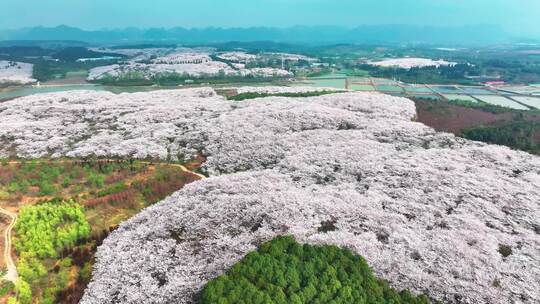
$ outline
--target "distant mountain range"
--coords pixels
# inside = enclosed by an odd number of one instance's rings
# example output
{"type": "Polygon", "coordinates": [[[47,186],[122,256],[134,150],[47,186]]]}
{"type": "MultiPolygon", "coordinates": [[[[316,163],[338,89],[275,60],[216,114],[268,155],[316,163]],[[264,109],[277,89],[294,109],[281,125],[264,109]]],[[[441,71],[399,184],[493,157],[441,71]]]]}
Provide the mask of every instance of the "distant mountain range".
{"type": "Polygon", "coordinates": [[[197,43],[220,43],[230,41],[248,42],[253,41],[270,41],[288,43],[308,43],[313,44],[350,43],[367,44],[371,43],[406,44],[482,45],[525,41],[525,39],[517,39],[504,31],[501,27],[489,25],[481,25],[458,27],[429,27],[405,25],[381,25],[361,26],[354,28],[349,28],[330,26],[299,26],[287,28],[260,27],[238,28],[196,28],[190,29],[178,27],[169,29],[161,28],[153,28],[145,29],[135,28],[95,30],[86,30],[63,25],[55,27],[36,27],[13,30],[0,30],[0,40],[30,40],[63,41],[68,40],[92,43],[123,43],[127,44],[147,42],[196,44],[197,43]]]}

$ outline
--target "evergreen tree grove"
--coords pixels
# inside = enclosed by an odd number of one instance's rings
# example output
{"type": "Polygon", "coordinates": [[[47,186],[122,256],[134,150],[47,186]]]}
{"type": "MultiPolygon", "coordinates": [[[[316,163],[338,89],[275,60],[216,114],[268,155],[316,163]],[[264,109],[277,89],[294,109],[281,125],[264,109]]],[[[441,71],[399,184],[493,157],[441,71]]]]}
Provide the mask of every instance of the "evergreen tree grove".
{"type": "Polygon", "coordinates": [[[315,246],[297,243],[293,237],[288,236],[276,238],[269,242],[262,244],[258,250],[248,254],[225,274],[207,283],[200,296],[200,304],[216,303],[225,304],[241,303],[246,304],[285,304],[292,303],[296,304],[309,303],[319,304],[326,303],[336,304],[343,303],[390,304],[419,304],[430,303],[426,295],[416,296],[407,291],[398,292],[389,287],[388,283],[375,277],[364,258],[347,249],[341,249],[335,246],[315,246]]]}

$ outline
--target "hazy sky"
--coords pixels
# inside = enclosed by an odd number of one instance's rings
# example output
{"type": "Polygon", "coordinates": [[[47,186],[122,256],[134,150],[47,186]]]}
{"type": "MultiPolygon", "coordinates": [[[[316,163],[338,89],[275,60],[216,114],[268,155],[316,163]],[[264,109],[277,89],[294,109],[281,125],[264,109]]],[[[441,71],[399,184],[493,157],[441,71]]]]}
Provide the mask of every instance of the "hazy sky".
{"type": "Polygon", "coordinates": [[[336,25],[353,26],[367,24],[408,24],[433,25],[499,24],[515,34],[533,33],[540,36],[540,0],[195,0],[191,1],[181,0],[0,0],[0,29],[6,29],[40,25],[51,26],[62,24],[90,29],[128,27],[172,27],[176,26],[193,27],[220,26],[226,27],[316,25],[336,25]]]}

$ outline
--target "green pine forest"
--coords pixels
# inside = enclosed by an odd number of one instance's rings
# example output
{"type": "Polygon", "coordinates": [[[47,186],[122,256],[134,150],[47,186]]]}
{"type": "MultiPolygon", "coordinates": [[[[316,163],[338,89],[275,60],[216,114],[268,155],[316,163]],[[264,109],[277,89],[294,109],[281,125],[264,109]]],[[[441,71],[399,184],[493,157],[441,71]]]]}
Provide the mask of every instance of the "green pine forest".
{"type": "Polygon", "coordinates": [[[376,278],[364,258],[347,249],[342,249],[335,246],[315,246],[306,244],[302,245],[296,242],[292,236],[285,236],[276,238],[260,246],[258,250],[248,254],[225,274],[214,279],[207,283],[201,292],[199,304],[300,304],[308,303],[317,304],[363,303],[368,304],[420,304],[431,303],[425,295],[415,295],[408,291],[397,291],[391,288],[386,281],[376,278]]]}

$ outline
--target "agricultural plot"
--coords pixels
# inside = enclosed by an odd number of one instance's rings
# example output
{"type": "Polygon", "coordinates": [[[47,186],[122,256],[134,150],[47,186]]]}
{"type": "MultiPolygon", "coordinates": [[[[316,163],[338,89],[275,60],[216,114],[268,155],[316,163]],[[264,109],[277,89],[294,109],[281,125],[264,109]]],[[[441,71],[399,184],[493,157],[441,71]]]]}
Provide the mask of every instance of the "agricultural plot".
{"type": "Polygon", "coordinates": [[[405,87],[405,91],[408,93],[433,93],[433,91],[429,88],[427,86],[421,85],[408,85],[406,86],[405,87]]]}
{"type": "Polygon", "coordinates": [[[438,93],[443,94],[454,94],[459,93],[462,91],[456,87],[452,86],[431,86],[432,89],[438,93]]]}
{"type": "Polygon", "coordinates": [[[364,77],[362,78],[352,78],[351,81],[352,83],[357,84],[371,84],[371,79],[369,78],[364,77]]]}
{"type": "Polygon", "coordinates": [[[474,97],[486,103],[504,107],[520,110],[528,110],[530,109],[526,107],[505,97],[496,95],[476,95],[472,97],[474,97]]]}
{"type": "Polygon", "coordinates": [[[429,100],[438,101],[442,98],[438,95],[434,94],[409,94],[409,97],[420,99],[424,99],[429,100]]]}
{"type": "Polygon", "coordinates": [[[514,96],[518,94],[514,92],[505,91],[497,90],[498,94],[506,96],[514,96]]]}
{"type": "Polygon", "coordinates": [[[393,85],[377,85],[377,90],[382,92],[397,93],[404,93],[403,88],[393,85]]]}
{"type": "Polygon", "coordinates": [[[356,91],[375,91],[375,87],[373,85],[363,84],[352,84],[351,86],[350,84],[350,89],[356,91]]]}
{"type": "Polygon", "coordinates": [[[461,91],[466,94],[471,95],[492,95],[496,94],[494,92],[487,89],[482,88],[478,87],[460,87],[461,91]]]}
{"type": "Polygon", "coordinates": [[[477,103],[478,101],[474,98],[470,96],[466,95],[454,94],[443,94],[443,95],[446,99],[451,101],[454,100],[460,100],[477,103]]]}
{"type": "Polygon", "coordinates": [[[326,74],[321,76],[311,77],[310,76],[310,80],[323,79],[337,79],[335,78],[346,79],[347,77],[347,75],[343,73],[334,73],[332,74],[326,74]]]}
{"type": "Polygon", "coordinates": [[[535,85],[530,85],[532,86],[508,86],[498,87],[498,89],[518,94],[524,94],[526,95],[531,94],[540,94],[540,87],[539,87],[535,85]]]}
{"type": "Polygon", "coordinates": [[[319,78],[317,79],[309,79],[310,84],[311,86],[320,87],[328,87],[340,89],[345,89],[346,84],[346,80],[345,78],[341,79],[331,79],[319,78]]]}
{"type": "Polygon", "coordinates": [[[393,80],[390,79],[376,78],[372,80],[375,85],[397,85],[397,82],[393,80]]]}
{"type": "Polygon", "coordinates": [[[540,97],[536,97],[520,96],[513,96],[512,99],[513,99],[528,106],[538,109],[540,109],[540,97]]]}

